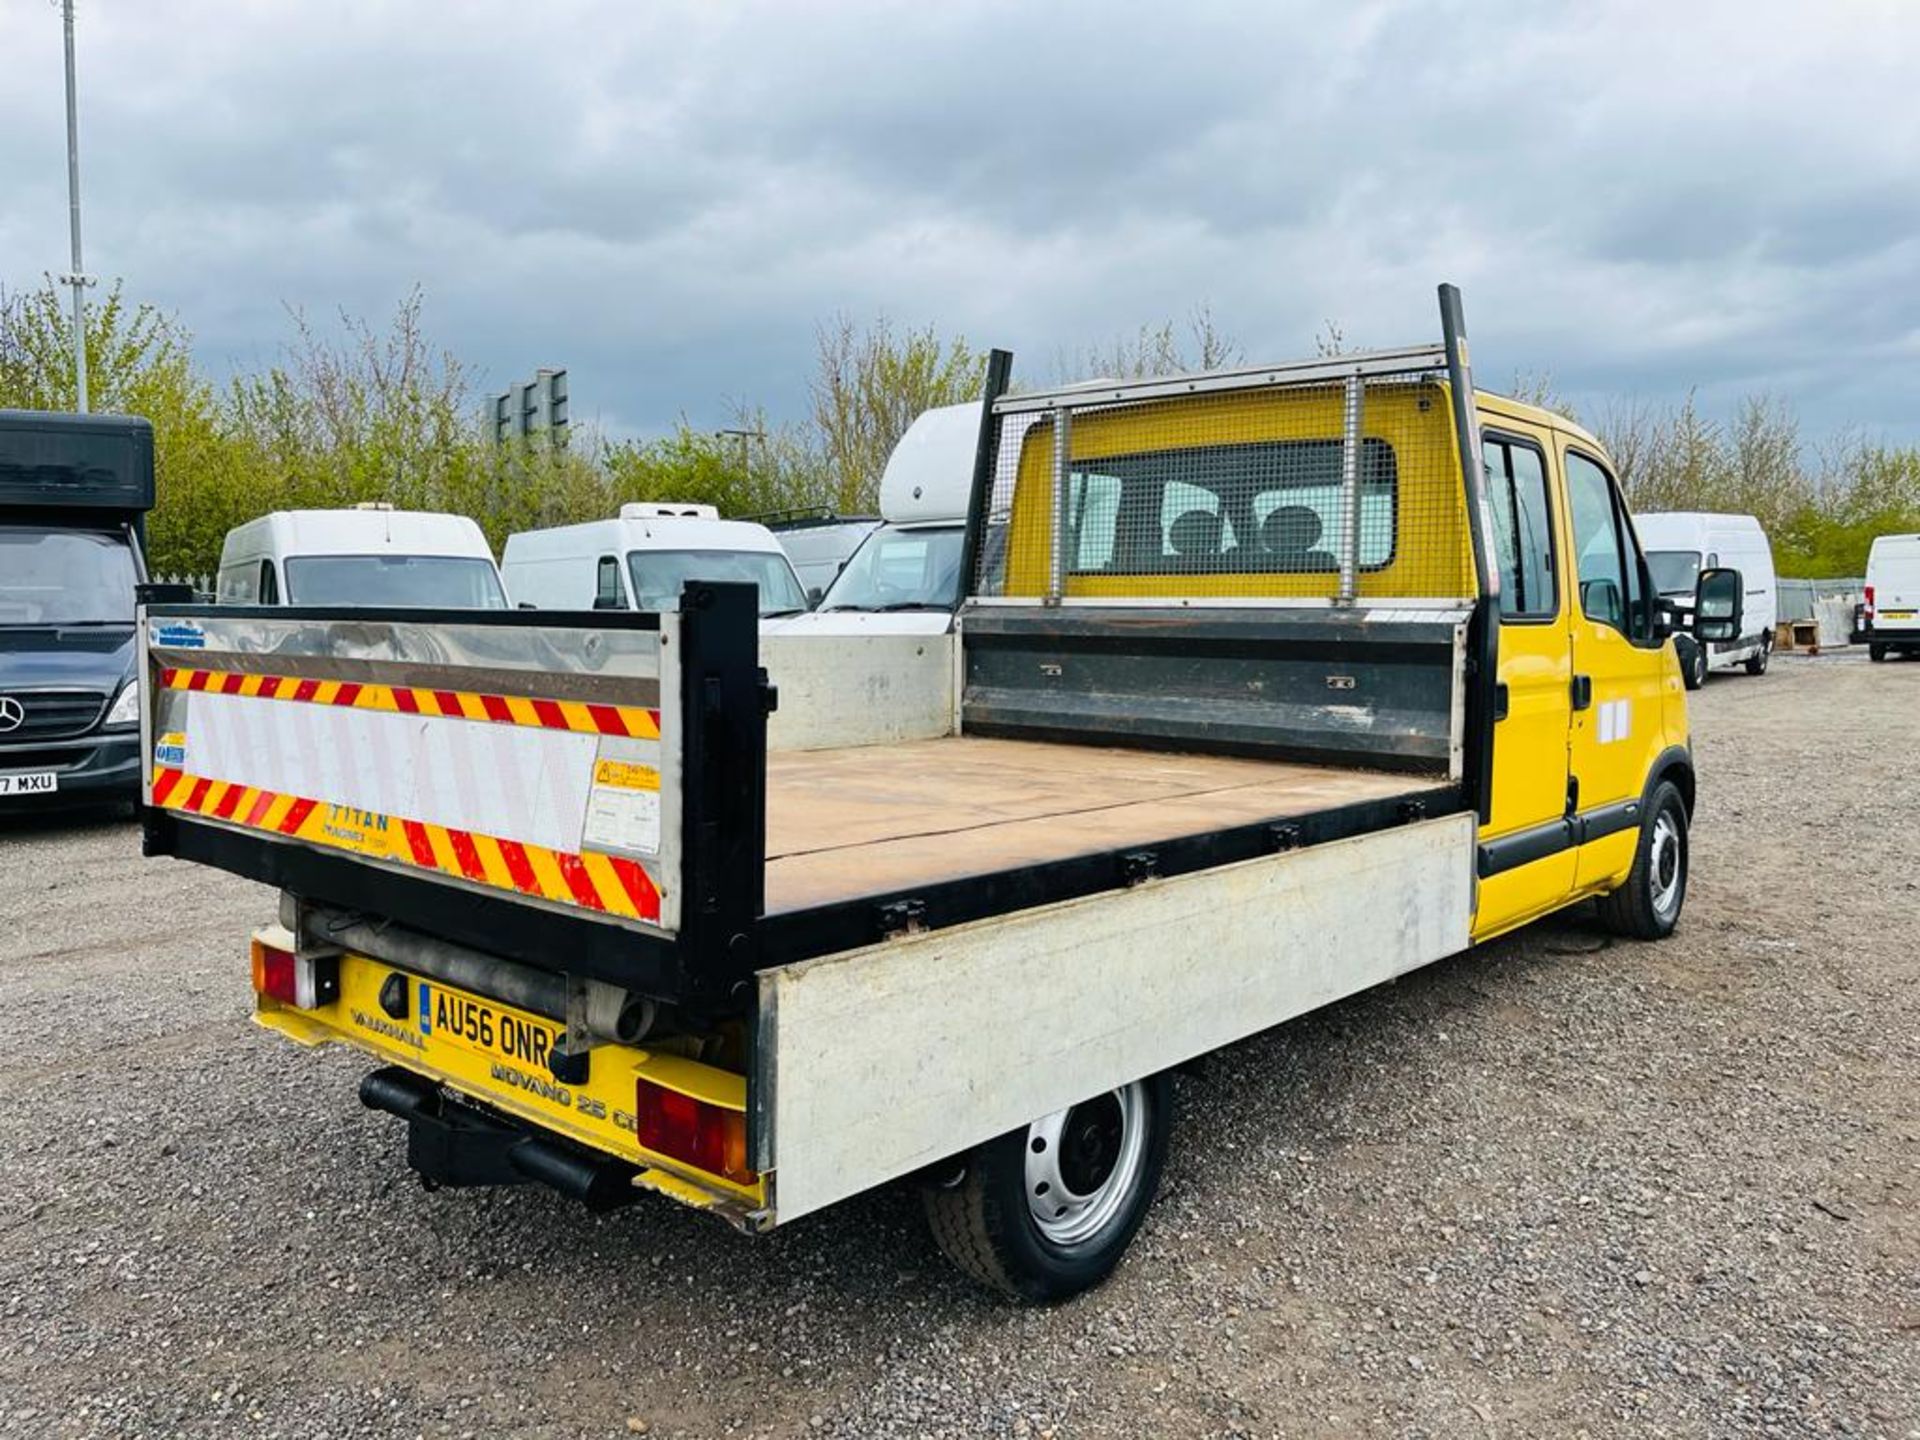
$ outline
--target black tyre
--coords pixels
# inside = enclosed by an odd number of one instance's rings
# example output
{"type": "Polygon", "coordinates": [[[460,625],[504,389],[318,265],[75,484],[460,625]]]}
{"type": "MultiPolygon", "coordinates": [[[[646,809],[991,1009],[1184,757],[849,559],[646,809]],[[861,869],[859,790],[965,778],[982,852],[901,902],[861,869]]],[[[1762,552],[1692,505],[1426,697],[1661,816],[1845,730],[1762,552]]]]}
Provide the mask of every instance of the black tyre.
{"type": "Polygon", "coordinates": [[[1155,1195],[1169,1142],[1172,1093],[1170,1078],[1163,1074],[1111,1091],[980,1145],[967,1155],[963,1171],[922,1191],[935,1243],[952,1262],[979,1282],[1015,1300],[1030,1303],[1058,1302],[1100,1284],[1111,1274],[1141,1223],[1155,1195]]]}
{"type": "Polygon", "coordinates": [[[1657,940],[1673,933],[1685,901],[1689,862],[1688,817],[1682,794],[1671,781],[1662,781],[1652,792],[1642,824],[1633,866],[1624,885],[1599,900],[1599,913],[1604,924],[1616,934],[1643,940],[1657,940]]]}
{"type": "Polygon", "coordinates": [[[1746,671],[1750,676],[1760,676],[1765,674],[1768,668],[1772,646],[1772,638],[1770,634],[1763,637],[1759,651],[1746,659],[1744,663],[1746,671]]]}
{"type": "Polygon", "coordinates": [[[1677,645],[1677,654],[1686,690],[1699,690],[1705,682],[1707,674],[1707,652],[1699,642],[1687,637],[1677,645]]]}
{"type": "Polygon", "coordinates": [[[1882,663],[1887,659],[1888,648],[1885,644],[1870,643],[1868,647],[1869,660],[1875,663],[1882,663]]]}

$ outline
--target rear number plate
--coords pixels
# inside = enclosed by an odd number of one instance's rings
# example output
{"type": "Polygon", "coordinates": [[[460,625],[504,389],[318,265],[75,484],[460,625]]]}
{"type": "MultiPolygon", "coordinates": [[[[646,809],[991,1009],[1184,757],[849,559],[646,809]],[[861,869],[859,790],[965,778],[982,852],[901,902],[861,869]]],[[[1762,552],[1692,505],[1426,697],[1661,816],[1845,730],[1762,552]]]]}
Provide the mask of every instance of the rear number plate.
{"type": "Polygon", "coordinates": [[[52,771],[34,772],[0,773],[0,798],[5,797],[55,793],[58,789],[58,773],[52,771]]]}
{"type": "Polygon", "coordinates": [[[501,1011],[475,998],[430,982],[418,983],[416,1023],[421,1034],[450,1040],[487,1055],[538,1067],[544,1073],[553,1046],[559,1037],[556,1029],[501,1011]]]}

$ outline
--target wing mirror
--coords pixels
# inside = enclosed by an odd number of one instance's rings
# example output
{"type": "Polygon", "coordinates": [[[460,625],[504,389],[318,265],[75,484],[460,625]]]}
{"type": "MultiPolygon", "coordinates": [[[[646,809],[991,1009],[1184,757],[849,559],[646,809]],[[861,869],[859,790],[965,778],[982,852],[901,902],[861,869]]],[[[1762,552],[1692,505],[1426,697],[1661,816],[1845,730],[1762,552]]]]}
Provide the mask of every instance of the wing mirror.
{"type": "Polygon", "coordinates": [[[1611,579],[1596,579],[1582,582],[1581,587],[1582,610],[1588,617],[1622,629],[1625,621],[1619,584],[1611,579]]]}
{"type": "Polygon", "coordinates": [[[1695,638],[1703,642],[1724,643],[1737,640],[1741,634],[1744,592],[1742,575],[1738,570],[1722,567],[1704,569],[1699,574],[1693,607],[1692,630],[1695,638]]]}

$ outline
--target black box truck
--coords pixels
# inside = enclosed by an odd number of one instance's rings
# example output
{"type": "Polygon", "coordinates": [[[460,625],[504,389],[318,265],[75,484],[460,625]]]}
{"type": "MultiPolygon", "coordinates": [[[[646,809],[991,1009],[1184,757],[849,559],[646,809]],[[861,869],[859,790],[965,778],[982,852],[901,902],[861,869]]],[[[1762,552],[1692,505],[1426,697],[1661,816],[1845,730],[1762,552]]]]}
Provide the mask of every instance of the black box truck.
{"type": "Polygon", "coordinates": [[[144,529],[155,495],[153,435],[149,422],[136,417],[0,410],[0,813],[63,804],[127,803],[137,799],[140,776],[138,703],[134,686],[136,586],[145,581],[144,529]]]}

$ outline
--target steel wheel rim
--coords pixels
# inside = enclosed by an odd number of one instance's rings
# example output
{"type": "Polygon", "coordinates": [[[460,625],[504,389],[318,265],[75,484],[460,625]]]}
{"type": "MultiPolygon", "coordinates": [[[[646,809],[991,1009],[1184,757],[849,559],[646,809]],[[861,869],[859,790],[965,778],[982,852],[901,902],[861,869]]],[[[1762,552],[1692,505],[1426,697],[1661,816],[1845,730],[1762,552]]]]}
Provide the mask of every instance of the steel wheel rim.
{"type": "Polygon", "coordinates": [[[1144,1169],[1149,1118],[1144,1087],[1137,1082],[1032,1122],[1025,1136],[1024,1174],[1029,1213],[1040,1235],[1057,1246],[1080,1244],[1097,1235],[1123,1211],[1144,1169]]]}
{"type": "Polygon", "coordinates": [[[1684,841],[1677,822],[1670,811],[1664,810],[1655,819],[1651,839],[1648,871],[1655,913],[1663,920],[1670,919],[1677,910],[1684,882],[1684,841]]]}

